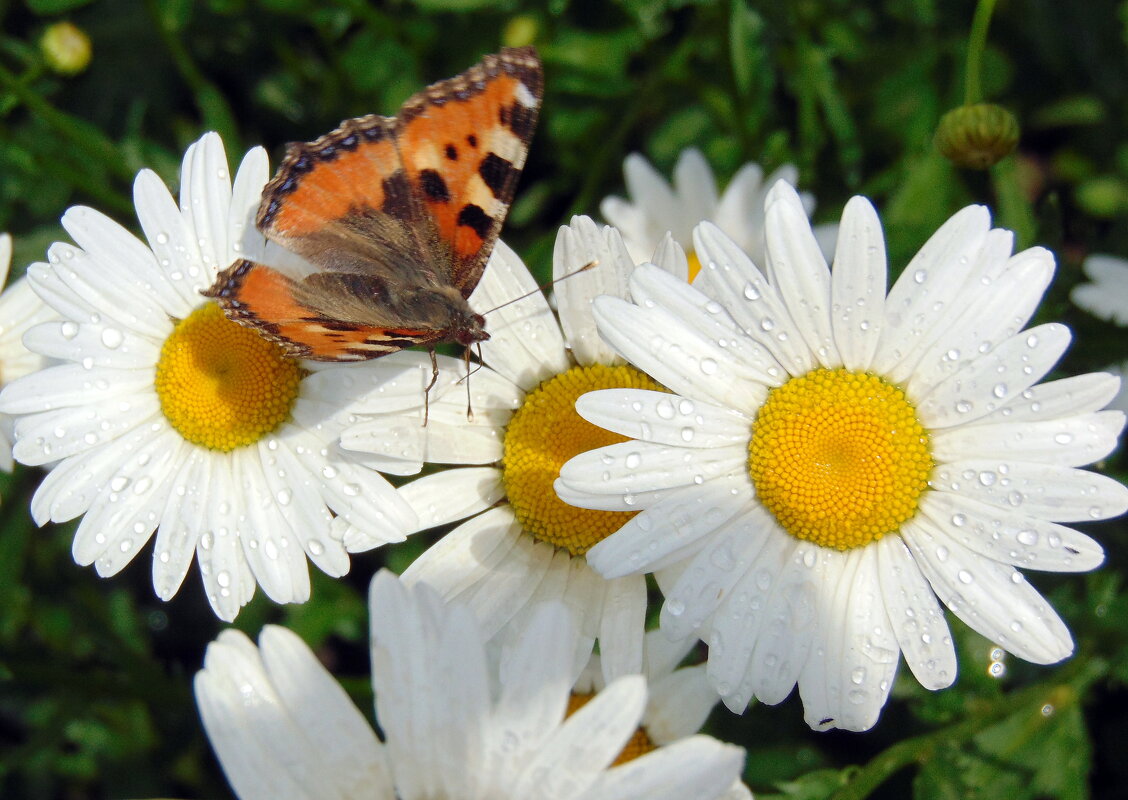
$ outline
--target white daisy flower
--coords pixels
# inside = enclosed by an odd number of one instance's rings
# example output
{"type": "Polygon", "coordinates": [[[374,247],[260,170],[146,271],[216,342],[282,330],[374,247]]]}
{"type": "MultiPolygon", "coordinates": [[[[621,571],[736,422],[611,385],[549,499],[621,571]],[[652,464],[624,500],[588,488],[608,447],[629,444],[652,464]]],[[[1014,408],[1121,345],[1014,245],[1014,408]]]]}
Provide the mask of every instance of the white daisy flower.
{"type": "MultiPolygon", "coordinates": [[[[707,677],[705,664],[678,667],[698,640],[690,636],[679,642],[671,642],[658,630],[646,632],[644,647],[643,674],[648,684],[648,701],[639,727],[616,763],[697,734],[719,700],[719,696],[707,677]]],[[[574,685],[570,702],[571,707],[580,707],[608,685],[599,654],[594,652],[574,685]]],[[[725,796],[729,800],[752,797],[744,783],[736,781],[725,796]]]]}
{"type": "MultiPolygon", "coordinates": [[[[1070,297],[1074,304],[1097,317],[1122,327],[1128,326],[1128,260],[1108,255],[1095,254],[1086,258],[1082,267],[1090,282],[1079,284],[1072,289],[1070,297]]],[[[1120,391],[1108,407],[1128,412],[1128,393],[1122,380],[1120,391]]],[[[1107,367],[1108,372],[1122,378],[1128,369],[1128,361],[1107,367]]]]}
{"type": "Polygon", "coordinates": [[[676,394],[621,389],[588,394],[577,403],[581,416],[634,440],[578,456],[563,467],[557,489],[564,499],[588,508],[639,511],[623,528],[588,551],[591,566],[609,578],[670,568],[660,626],[672,640],[698,632],[709,644],[708,673],[729,709],[740,712],[753,696],[771,705],[782,701],[797,682],[810,726],[865,731],[875,723],[892,684],[900,652],[917,679],[930,690],[950,685],[957,675],[954,648],[937,596],[968,625],[1021,658],[1040,664],[1056,663],[1073,652],[1070,634],[1058,616],[1015,567],[1055,571],[1090,571],[1104,560],[1099,544],[1063,523],[1117,516],[1128,507],[1128,490],[1105,476],[1077,469],[1112,452],[1125,418],[1120,411],[1100,411],[1118,391],[1115,376],[1092,374],[1035,385],[1054,365],[1071,339],[1067,327],[1052,323],[1024,330],[1052,276],[1053,257],[1040,247],[1012,255],[1012,233],[991,228],[987,209],[969,206],[946,223],[913,259],[887,295],[885,247],[879,218],[867,200],[855,197],[845,208],[832,273],[818,250],[800,199],[787,184],[777,184],[767,202],[767,276],[717,227],[703,223],[694,235],[704,268],[699,292],[660,270],[641,266],[630,280],[635,306],[617,298],[599,298],[594,306],[601,332],[627,358],[676,394]]]}
{"type": "MultiPolygon", "coordinates": [[[[0,387],[22,376],[42,368],[47,360],[23,346],[22,335],[31,327],[56,316],[30,288],[26,279],[21,277],[6,288],[0,296],[0,387]]],[[[11,418],[5,414],[0,414],[0,469],[9,472],[13,469],[11,418]]],[[[0,233],[0,287],[6,282],[10,266],[12,250],[10,235],[0,233]]]]}
{"type": "Polygon", "coordinates": [[[1070,297],[1074,304],[1097,317],[1123,327],[1128,325],[1128,260],[1108,255],[1095,254],[1086,258],[1082,267],[1090,282],[1079,284],[1072,289],[1070,297]]]}
{"type": "Polygon", "coordinates": [[[155,173],[142,170],[134,185],[135,205],[149,246],[97,211],[79,206],[66,211],[61,222],[78,246],[58,242],[50,248],[48,263],[32,264],[27,275],[33,288],[62,320],[34,326],[23,338],[29,349],[60,362],[11,383],[0,396],[0,412],[16,415],[14,456],[25,465],[54,465],[32,499],[32,515],[39,524],[82,516],[73,545],[74,560],[108,577],[122,569],[154,534],[153,581],[157,595],[166,600],[178,590],[196,552],[208,598],[218,616],[228,621],[252,598],[256,583],[276,602],[302,602],[310,596],[306,558],[336,577],[348,570],[348,554],[400,539],[417,524],[414,513],[380,474],[336,444],[353,387],[379,382],[390,397],[422,399],[426,375],[414,365],[385,360],[361,367],[318,367],[282,357],[281,350],[252,331],[227,321],[218,307],[198,293],[237,257],[280,260],[281,249],[265,243],[252,222],[269,171],[262,148],[249,151],[232,185],[221,140],[210,133],[188,149],[182,167],[180,208],[155,173]],[[347,538],[338,538],[331,524],[334,513],[355,525],[347,538]]]}
{"type": "MultiPolygon", "coordinates": [[[[689,273],[678,276],[692,281],[700,271],[700,263],[693,249],[692,229],[701,221],[712,221],[759,263],[763,263],[764,239],[764,202],[769,188],[781,179],[795,187],[799,178],[797,168],[789,164],[781,166],[764,178],[763,167],[753,162],[746,163],[733,177],[722,195],[718,195],[714,174],[703,154],[696,147],[682,150],[674,169],[672,186],[641,154],[631,153],[624,161],[624,178],[629,199],[613,196],[605,197],[599,206],[602,216],[621,232],[631,257],[638,263],[650,260],[665,240],[667,233],[689,254],[689,273]]],[[[816,233],[827,254],[833,252],[836,225],[817,227],[816,233]]],[[[813,195],[802,193],[806,213],[813,211],[815,204],[813,195]]]]}
{"type": "Polygon", "coordinates": [[[617,766],[611,765],[638,726],[646,704],[646,680],[639,675],[620,677],[581,709],[566,717],[573,672],[571,652],[575,635],[568,613],[560,604],[544,604],[532,618],[526,637],[502,657],[500,680],[489,667],[484,639],[471,612],[462,605],[445,606],[427,586],[408,588],[384,570],[373,579],[370,598],[373,690],[382,740],[298,636],[274,625],[263,629],[257,649],[241,631],[227,630],[208,647],[204,669],[195,676],[195,691],[204,726],[232,787],[240,798],[373,798],[377,800],[495,800],[541,798],[556,800],[700,799],[741,797],[729,792],[743,764],[743,750],[702,735],[687,738],[617,766]]]}
{"type": "Polygon", "coordinates": [[[408,583],[425,582],[438,589],[444,600],[468,603],[490,637],[510,625],[521,626],[536,602],[562,599],[581,619],[577,669],[585,663],[598,637],[605,666],[616,675],[640,671],[647,588],[641,574],[605,581],[589,567],[584,555],[592,545],[624,524],[623,513],[578,510],[558,500],[552,487],[560,465],[578,452],[623,440],[577,417],[574,400],[589,390],[629,386],[654,389],[658,386],[622,361],[597,335],[590,300],[599,294],[626,295],[627,276],[634,266],[617,232],[580,216],[558,233],[553,266],[556,278],[595,260],[599,266],[556,283],[559,323],[523,262],[503,243],[498,244],[470,303],[477,312],[486,314],[490,339],[481,345],[485,366],[469,376],[471,419],[467,415],[466,366],[455,359],[440,359],[440,378],[430,394],[429,420],[424,428],[420,410],[369,416],[343,433],[342,445],[371,455],[384,469],[405,473],[418,470],[424,462],[461,465],[400,487],[419,516],[421,528],[430,528],[478,514],[455,528],[418,558],[403,576],[408,583]],[[502,305],[531,291],[524,300],[502,305]]]}

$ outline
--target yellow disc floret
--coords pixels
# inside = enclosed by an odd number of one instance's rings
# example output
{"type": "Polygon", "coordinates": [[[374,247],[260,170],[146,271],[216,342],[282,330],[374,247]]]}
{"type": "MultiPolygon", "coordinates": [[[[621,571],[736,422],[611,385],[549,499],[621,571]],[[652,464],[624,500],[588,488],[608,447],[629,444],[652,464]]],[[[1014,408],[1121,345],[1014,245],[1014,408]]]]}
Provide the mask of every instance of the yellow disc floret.
{"type": "Polygon", "coordinates": [[[902,390],[874,375],[839,369],[816,369],[772,390],[756,417],[749,449],[749,471],[759,498],[789,534],[822,546],[842,550],[866,545],[896,530],[917,512],[919,497],[926,488],[933,465],[928,434],[917,419],[915,411],[902,390]]]}
{"type": "Polygon", "coordinates": [[[281,348],[253,331],[228,320],[216,303],[207,303],[179,322],[164,343],[156,370],[155,385],[162,411],[174,429],[190,442],[211,449],[225,452],[254,443],[275,429],[288,418],[299,389],[302,374],[298,362],[284,356],[281,348]]]}
{"type": "Polygon", "coordinates": [[[607,431],[583,420],[575,411],[575,400],[585,392],[613,388],[660,389],[658,385],[637,370],[627,366],[612,367],[597,364],[585,367],[575,367],[544,382],[528,395],[507,426],[504,445],[503,476],[509,502],[518,520],[534,538],[567,550],[573,555],[581,555],[604,538],[619,529],[635,512],[588,510],[567,505],[556,496],[553,486],[562,465],[572,457],[588,450],[626,441],[625,437],[607,431]]]}
{"type": "Polygon", "coordinates": [[[702,265],[698,256],[697,255],[695,250],[692,250],[687,253],[688,269],[688,281],[692,282],[701,271],[702,265]]]}

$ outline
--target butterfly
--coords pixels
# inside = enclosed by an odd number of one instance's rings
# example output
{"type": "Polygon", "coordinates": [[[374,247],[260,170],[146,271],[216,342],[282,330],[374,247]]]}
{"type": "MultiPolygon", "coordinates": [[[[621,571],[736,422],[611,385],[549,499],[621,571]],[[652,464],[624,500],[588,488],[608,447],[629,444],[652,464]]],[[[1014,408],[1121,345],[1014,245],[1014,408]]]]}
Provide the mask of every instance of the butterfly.
{"type": "Polygon", "coordinates": [[[489,339],[484,320],[466,301],[480,280],[513,197],[526,158],[543,95],[543,69],[534,47],[506,48],[456,76],[434,84],[409,98],[394,117],[371,115],[344,121],[337,129],[307,144],[291,144],[275,176],[266,184],[255,225],[268,238],[306,259],[317,271],[297,278],[269,266],[242,258],[224,270],[203,294],[217,301],[228,318],[280,344],[291,357],[336,362],[372,359],[415,345],[434,346],[445,341],[466,346],[489,339]]]}

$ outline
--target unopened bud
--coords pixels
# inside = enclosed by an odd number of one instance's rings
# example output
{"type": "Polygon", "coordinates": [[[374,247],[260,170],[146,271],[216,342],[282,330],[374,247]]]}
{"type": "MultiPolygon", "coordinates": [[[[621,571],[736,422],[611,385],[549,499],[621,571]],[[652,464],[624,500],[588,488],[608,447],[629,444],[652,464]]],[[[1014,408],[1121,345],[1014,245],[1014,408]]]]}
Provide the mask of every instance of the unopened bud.
{"type": "Polygon", "coordinates": [[[959,166],[972,169],[986,169],[1000,161],[1014,150],[1018,143],[1020,131],[1018,122],[1014,115],[1000,106],[984,103],[959,107],[948,112],[942,117],[935,136],[936,146],[943,156],[959,166]]]}
{"type": "Polygon", "coordinates": [[[539,27],[536,18],[530,15],[518,15],[511,18],[504,27],[502,35],[502,43],[509,47],[519,47],[533,44],[537,36],[539,27]]]}
{"type": "Polygon", "coordinates": [[[86,68],[91,60],[92,50],[91,41],[84,31],[72,23],[64,21],[52,24],[45,31],[40,41],[41,50],[49,67],[57,73],[69,76],[78,74],[86,68]]]}

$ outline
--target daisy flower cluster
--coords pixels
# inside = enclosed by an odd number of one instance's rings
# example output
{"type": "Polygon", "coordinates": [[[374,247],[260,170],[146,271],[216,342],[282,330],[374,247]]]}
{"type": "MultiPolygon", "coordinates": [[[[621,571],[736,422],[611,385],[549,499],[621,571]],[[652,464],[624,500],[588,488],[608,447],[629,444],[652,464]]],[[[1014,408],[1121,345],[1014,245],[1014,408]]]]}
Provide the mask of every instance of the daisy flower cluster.
{"type": "MultiPolygon", "coordinates": [[[[278,345],[231,321],[200,292],[237,258],[306,271],[303,260],[264,238],[253,223],[270,170],[261,147],[247,153],[232,179],[220,137],[208,133],[184,154],[178,202],[152,171],[138,174],[133,193],[142,239],[93,209],[72,207],[61,221],[74,243],[58,243],[0,298],[1,422],[10,426],[14,460],[48,470],[30,505],[36,523],[77,521],[73,557],[105,577],[118,573],[152,541],[152,585],[162,600],[177,594],[194,562],[215,615],[231,622],[259,587],[277,604],[310,599],[309,561],[331,577],[347,573],[352,555],[438,528],[445,531],[400,576],[379,572],[370,585],[372,684],[379,735],[297,635],[267,626],[257,642],[231,629],[212,642],[194,686],[202,720],[229,781],[239,797],[744,798],[743,751],[697,733],[718,702],[739,714],[754,700],[777,705],[797,687],[810,728],[863,731],[876,724],[903,660],[918,683],[934,691],[957,680],[956,650],[943,607],[1001,648],[1037,665],[1058,662],[1073,652],[1071,633],[1024,571],[1085,572],[1103,562],[1101,545],[1069,524],[1110,518],[1128,510],[1128,488],[1086,467],[1114,450],[1125,414],[1107,408],[1120,383],[1107,372],[1045,380],[1071,340],[1063,324],[1028,325],[1055,271],[1053,255],[1039,247],[1015,253],[1013,237],[977,205],[958,212],[929,239],[891,285],[880,218],[867,199],[850,199],[838,225],[812,227],[813,199],[797,192],[795,169],[741,168],[722,195],[701,152],[683,152],[670,183],[637,154],[624,166],[629,199],[607,198],[601,209],[610,226],[579,215],[559,230],[552,259],[555,302],[550,303],[517,253],[499,241],[469,305],[489,320],[478,363],[408,350],[355,365],[291,359],[278,345]],[[651,575],[662,595],[657,629],[647,631],[651,575]]],[[[1120,312],[1107,292],[1078,288],[1076,302],[1108,317],[1120,312]]],[[[1105,262],[1091,262],[1094,279],[1114,274],[1105,262]]]]}

